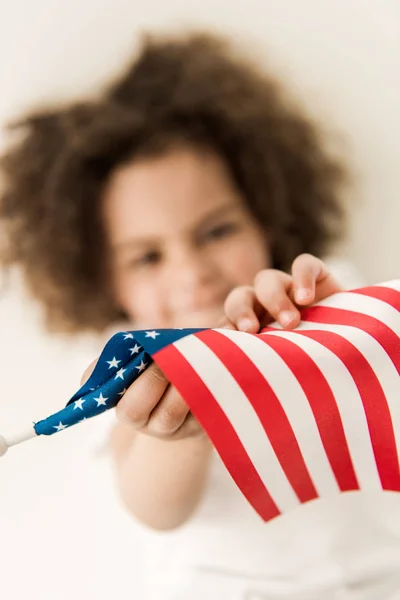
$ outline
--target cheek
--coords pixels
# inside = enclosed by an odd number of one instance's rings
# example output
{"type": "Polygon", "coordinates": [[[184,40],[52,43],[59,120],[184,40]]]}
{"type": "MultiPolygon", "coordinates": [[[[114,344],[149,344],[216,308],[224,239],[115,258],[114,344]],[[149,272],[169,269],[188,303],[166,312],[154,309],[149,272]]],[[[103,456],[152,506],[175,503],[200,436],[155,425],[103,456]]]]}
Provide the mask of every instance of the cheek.
{"type": "Polygon", "coordinates": [[[162,321],[162,304],[161,302],[162,294],[157,293],[157,287],[154,280],[140,281],[126,274],[117,277],[115,281],[115,288],[116,298],[119,305],[128,316],[131,322],[136,324],[140,327],[144,327],[157,326],[157,321],[162,321]]]}
{"type": "Polygon", "coordinates": [[[258,233],[254,233],[237,241],[231,245],[227,254],[229,258],[224,261],[226,266],[225,271],[231,282],[234,287],[244,285],[252,285],[255,277],[258,272],[263,269],[270,268],[271,262],[267,244],[264,238],[258,233]]]}

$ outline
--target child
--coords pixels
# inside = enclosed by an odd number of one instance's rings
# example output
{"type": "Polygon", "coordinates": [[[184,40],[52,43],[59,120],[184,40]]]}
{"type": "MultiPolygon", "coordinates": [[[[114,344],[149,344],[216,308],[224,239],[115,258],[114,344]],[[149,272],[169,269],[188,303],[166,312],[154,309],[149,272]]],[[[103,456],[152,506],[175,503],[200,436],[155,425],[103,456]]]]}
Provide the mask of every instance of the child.
{"type": "MultiPolygon", "coordinates": [[[[206,35],[194,35],[180,38],[146,39],[135,63],[97,99],[34,114],[18,125],[23,136],[5,155],[2,162],[5,186],[0,209],[5,235],[4,262],[22,267],[28,287],[44,306],[49,328],[59,332],[102,331],[123,319],[131,328],[216,327],[226,315],[225,325],[252,332],[273,317],[289,328],[299,323],[298,305],[307,305],[341,288],[319,257],[324,256],[343,228],[341,194],[346,177],[344,167],[326,152],[319,131],[301,110],[292,106],[275,80],[238,56],[224,42],[206,35]]],[[[120,492],[125,504],[137,520],[160,533],[149,534],[152,598],[168,600],[206,600],[386,598],[400,588],[400,536],[390,518],[400,515],[398,497],[375,498],[348,494],[330,501],[311,502],[290,514],[264,525],[236,489],[197,422],[157,368],[153,365],[129,390],[117,408],[120,421],[112,433],[111,446],[120,492]],[[357,534],[349,538],[350,525],[357,534]]]]}

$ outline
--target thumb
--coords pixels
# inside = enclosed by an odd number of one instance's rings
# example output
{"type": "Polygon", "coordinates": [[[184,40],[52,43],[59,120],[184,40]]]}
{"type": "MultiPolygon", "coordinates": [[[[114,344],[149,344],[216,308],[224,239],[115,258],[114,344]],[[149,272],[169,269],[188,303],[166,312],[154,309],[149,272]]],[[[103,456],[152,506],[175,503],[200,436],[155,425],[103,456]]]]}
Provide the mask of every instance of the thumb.
{"type": "Polygon", "coordinates": [[[90,377],[93,372],[98,361],[98,358],[96,358],[86,369],[83,374],[81,378],[81,386],[83,386],[90,377]]]}

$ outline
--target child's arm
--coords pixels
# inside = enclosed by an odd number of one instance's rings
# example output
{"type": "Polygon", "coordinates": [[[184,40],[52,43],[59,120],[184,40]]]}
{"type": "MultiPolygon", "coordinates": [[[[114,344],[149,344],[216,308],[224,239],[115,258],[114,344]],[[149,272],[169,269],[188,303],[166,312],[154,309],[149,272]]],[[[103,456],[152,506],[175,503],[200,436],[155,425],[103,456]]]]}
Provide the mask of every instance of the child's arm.
{"type": "MultiPolygon", "coordinates": [[[[197,422],[190,414],[186,405],[175,389],[171,387],[157,366],[153,364],[127,391],[115,410],[122,424],[117,426],[113,434],[111,443],[121,495],[129,511],[146,524],[156,529],[169,529],[177,527],[189,518],[199,503],[205,486],[212,448],[210,442],[197,422]]],[[[294,262],[291,275],[271,269],[259,272],[253,287],[238,288],[229,295],[225,306],[228,319],[224,326],[256,332],[260,326],[277,319],[289,330],[299,323],[300,315],[296,305],[308,305],[342,290],[321,261],[310,255],[302,255],[294,262]],[[292,318],[283,322],[282,313],[293,313],[292,318]]]]}
{"type": "MultiPolygon", "coordinates": [[[[174,529],[188,520],[200,501],[205,483],[212,450],[212,446],[206,434],[191,414],[186,404],[175,389],[169,383],[156,365],[152,364],[128,389],[116,408],[116,412],[119,422],[113,429],[110,439],[110,448],[115,468],[117,483],[122,499],[128,511],[145,524],[157,530],[174,529]]],[[[82,384],[88,379],[96,364],[97,359],[87,369],[82,378],[82,384]]]]}
{"type": "Polygon", "coordinates": [[[192,436],[173,441],[168,441],[135,432],[132,425],[122,423],[116,426],[112,434],[111,445],[121,497],[127,509],[146,525],[158,530],[174,529],[189,519],[200,501],[205,486],[212,449],[211,444],[205,434],[192,436]]]}

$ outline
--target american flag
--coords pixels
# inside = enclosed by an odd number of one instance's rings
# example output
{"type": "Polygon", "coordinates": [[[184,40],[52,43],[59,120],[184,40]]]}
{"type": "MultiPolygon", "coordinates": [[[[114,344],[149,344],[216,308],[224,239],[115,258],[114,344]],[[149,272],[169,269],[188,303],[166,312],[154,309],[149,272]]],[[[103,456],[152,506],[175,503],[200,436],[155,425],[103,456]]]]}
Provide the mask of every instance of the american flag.
{"type": "Polygon", "coordinates": [[[293,331],[284,331],[275,323],[256,334],[220,329],[150,330],[119,333],[107,343],[91,377],[61,411],[34,425],[36,435],[50,435],[114,407],[130,385],[154,361],[178,390],[208,435],[238,487],[263,520],[268,521],[308,501],[356,490],[383,490],[400,491],[400,280],[337,294],[303,311],[301,325],[293,331]]]}

